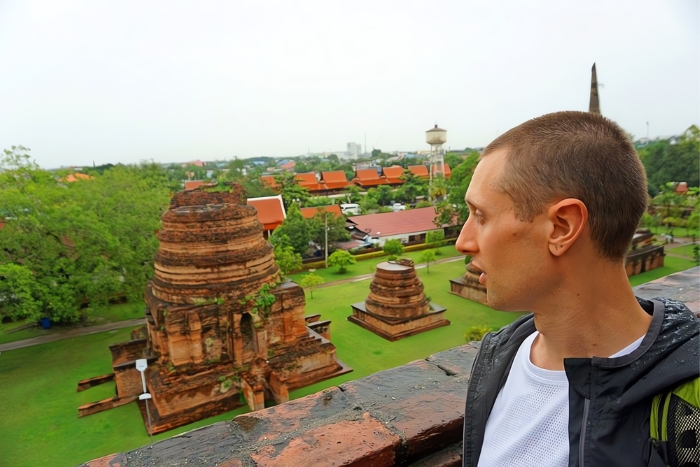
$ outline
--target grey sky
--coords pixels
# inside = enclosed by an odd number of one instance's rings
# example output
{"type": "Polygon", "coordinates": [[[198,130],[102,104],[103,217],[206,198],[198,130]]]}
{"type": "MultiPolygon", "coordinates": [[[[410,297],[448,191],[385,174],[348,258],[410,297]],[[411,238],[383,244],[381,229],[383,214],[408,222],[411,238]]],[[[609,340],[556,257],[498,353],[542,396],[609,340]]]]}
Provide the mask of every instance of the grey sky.
{"type": "Polygon", "coordinates": [[[387,151],[425,149],[424,132],[435,123],[448,130],[448,147],[484,146],[499,133],[530,118],[557,110],[588,110],[591,64],[597,63],[602,112],[638,137],[646,136],[648,120],[651,136],[677,134],[700,121],[700,4],[697,0],[567,1],[357,1],[236,1],[60,1],[0,0],[0,148],[23,144],[42,167],[129,162],[152,159],[158,162],[257,156],[296,156],[311,151],[344,150],[347,142],[364,143],[387,151]]]}

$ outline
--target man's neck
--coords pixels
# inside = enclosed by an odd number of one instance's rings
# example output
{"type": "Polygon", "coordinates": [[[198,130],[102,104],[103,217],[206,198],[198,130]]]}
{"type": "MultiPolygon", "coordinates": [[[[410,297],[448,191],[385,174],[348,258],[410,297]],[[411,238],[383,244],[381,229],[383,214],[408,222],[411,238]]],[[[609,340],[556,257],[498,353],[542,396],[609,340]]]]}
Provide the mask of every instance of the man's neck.
{"type": "Polygon", "coordinates": [[[539,367],[552,370],[564,370],[563,359],[571,358],[609,357],[631,344],[647,332],[651,322],[651,316],[642,309],[634,296],[624,270],[620,265],[608,264],[596,269],[594,274],[583,275],[579,274],[565,279],[563,284],[552,295],[552,300],[535,310],[535,325],[540,334],[533,343],[530,356],[532,363],[539,367]]]}

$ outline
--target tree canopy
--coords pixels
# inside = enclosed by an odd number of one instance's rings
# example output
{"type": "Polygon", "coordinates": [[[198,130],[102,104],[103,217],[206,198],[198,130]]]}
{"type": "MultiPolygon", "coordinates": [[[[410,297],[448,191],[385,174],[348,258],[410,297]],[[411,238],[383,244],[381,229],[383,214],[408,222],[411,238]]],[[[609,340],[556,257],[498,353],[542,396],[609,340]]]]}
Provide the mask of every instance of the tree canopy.
{"type": "Polygon", "coordinates": [[[92,178],[69,183],[63,182],[63,178],[40,168],[30,160],[28,149],[18,146],[5,151],[0,162],[0,205],[6,224],[0,235],[0,315],[36,319],[45,316],[57,322],[71,322],[82,318],[81,306],[100,307],[110,299],[119,296],[140,297],[153,271],[152,259],[158,245],[154,233],[159,227],[161,214],[167,208],[171,181],[163,169],[154,163],[137,166],[116,165],[102,174],[92,172],[92,178]]]}

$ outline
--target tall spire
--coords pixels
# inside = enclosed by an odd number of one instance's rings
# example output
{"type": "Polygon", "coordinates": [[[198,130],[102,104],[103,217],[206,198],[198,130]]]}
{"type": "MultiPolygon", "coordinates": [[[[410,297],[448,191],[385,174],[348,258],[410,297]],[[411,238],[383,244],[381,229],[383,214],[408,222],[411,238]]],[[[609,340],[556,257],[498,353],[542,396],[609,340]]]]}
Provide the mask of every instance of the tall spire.
{"type": "Polygon", "coordinates": [[[592,69],[591,82],[590,98],[589,107],[589,112],[592,113],[601,114],[599,98],[598,89],[598,83],[597,81],[596,66],[594,62],[592,69]]]}

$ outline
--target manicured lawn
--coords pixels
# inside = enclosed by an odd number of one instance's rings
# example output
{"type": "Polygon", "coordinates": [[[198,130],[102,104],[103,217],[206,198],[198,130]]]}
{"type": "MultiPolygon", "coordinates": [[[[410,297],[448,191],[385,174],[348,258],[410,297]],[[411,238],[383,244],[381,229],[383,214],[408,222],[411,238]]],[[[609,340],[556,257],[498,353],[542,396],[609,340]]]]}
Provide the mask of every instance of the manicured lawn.
{"type": "Polygon", "coordinates": [[[673,233],[674,237],[686,237],[690,238],[695,233],[696,238],[700,238],[700,231],[696,230],[688,229],[684,227],[671,227],[669,228],[665,226],[655,226],[653,227],[647,227],[650,231],[656,235],[665,234],[671,232],[673,233]]]}
{"type": "Polygon", "coordinates": [[[685,245],[665,250],[670,253],[673,253],[679,255],[685,256],[690,259],[694,258],[693,257],[693,250],[694,244],[687,244],[685,245]]]}
{"type": "MultiPolygon", "coordinates": [[[[1,353],[0,361],[0,465],[25,466],[70,466],[111,453],[134,449],[149,443],[140,414],[135,404],[78,419],[77,406],[114,395],[114,383],[107,384],[79,393],[75,392],[77,383],[80,379],[111,372],[109,344],[129,340],[129,328],[1,353]]],[[[321,313],[322,319],[332,319],[331,340],[336,345],[338,358],[354,369],[352,373],[292,392],[291,397],[295,398],[409,362],[464,343],[464,333],[471,326],[483,325],[496,329],[513,321],[519,314],[499,312],[448,293],[449,279],[460,276],[465,269],[462,261],[431,266],[429,274],[425,268],[418,270],[426,291],[433,301],[447,308],[446,317],[452,325],[393,342],[389,342],[347,321],[351,313],[350,304],[365,299],[369,291],[369,279],[318,289],[314,293],[314,299],[307,299],[307,314],[321,313]]],[[[631,283],[635,285],[694,266],[691,261],[667,256],[665,267],[632,278],[631,283]]],[[[155,441],[186,431],[221,420],[227,420],[248,410],[244,408],[156,436],[155,441]]]]}
{"type": "Polygon", "coordinates": [[[39,325],[9,334],[6,332],[26,324],[26,321],[0,324],[0,344],[47,335],[55,334],[63,330],[78,327],[104,324],[143,317],[145,304],[141,302],[133,303],[112,304],[101,310],[96,312],[88,317],[88,322],[84,324],[80,323],[63,325],[55,325],[51,328],[46,330],[41,328],[39,325]]]}
{"type": "MultiPolygon", "coordinates": [[[[348,267],[345,273],[342,274],[338,273],[338,267],[333,267],[316,269],[315,274],[323,278],[325,282],[329,282],[346,279],[361,275],[374,273],[377,264],[388,260],[388,256],[384,256],[368,260],[359,261],[355,264],[348,267]]],[[[440,255],[436,255],[436,260],[459,256],[460,254],[453,245],[447,245],[440,248],[440,255]]],[[[402,257],[412,259],[418,264],[419,258],[423,251],[415,251],[402,254],[402,257]]],[[[292,274],[287,277],[298,283],[301,279],[308,271],[292,274]]]]}
{"type": "MultiPolygon", "coordinates": [[[[113,396],[115,383],[106,384],[80,393],[76,392],[77,382],[81,379],[110,372],[111,368],[108,346],[113,343],[128,340],[131,328],[3,352],[0,356],[0,447],[0,466],[73,466],[93,458],[138,447],[149,443],[137,406],[133,404],[83,418],[77,418],[77,406],[113,396]]],[[[155,440],[167,438],[177,433],[232,417],[233,412],[154,437],[155,440]]]]}
{"type": "Polygon", "coordinates": [[[636,286],[686,269],[696,266],[697,264],[692,261],[667,255],[664,259],[664,267],[654,269],[650,271],[630,277],[630,282],[632,286],[636,286]]]}

